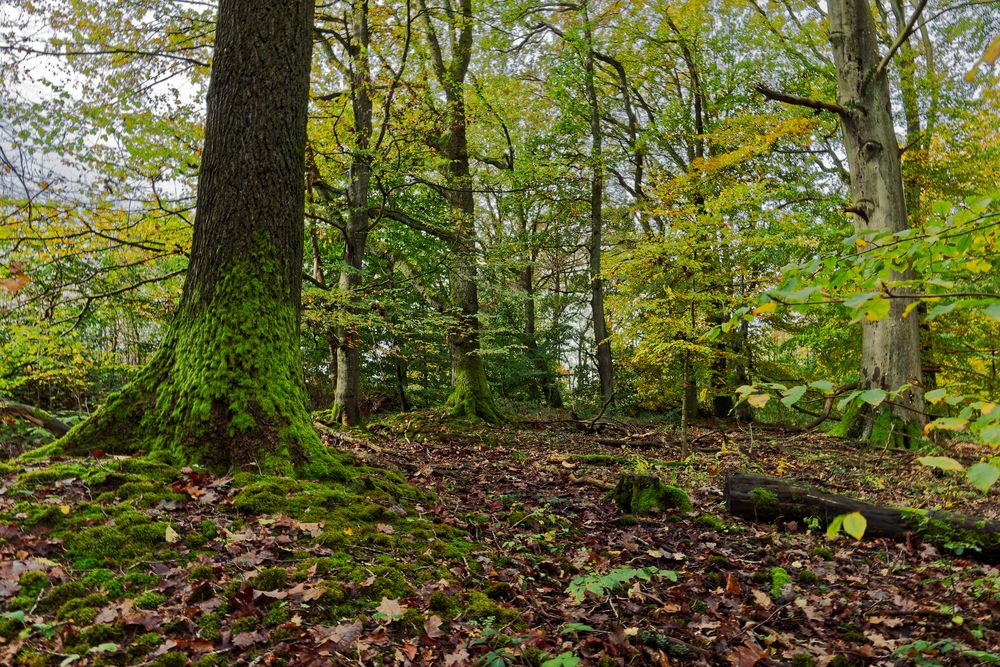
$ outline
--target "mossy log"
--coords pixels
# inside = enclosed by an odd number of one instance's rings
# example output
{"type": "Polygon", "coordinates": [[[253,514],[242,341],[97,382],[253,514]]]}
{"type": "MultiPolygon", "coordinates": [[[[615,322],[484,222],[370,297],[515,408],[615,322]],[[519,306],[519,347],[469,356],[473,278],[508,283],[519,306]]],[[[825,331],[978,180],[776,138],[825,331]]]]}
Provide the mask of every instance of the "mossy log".
{"type": "Polygon", "coordinates": [[[24,419],[48,431],[57,437],[61,437],[70,430],[69,426],[42,409],[19,403],[0,400],[0,417],[7,416],[24,419]]]}
{"type": "Polygon", "coordinates": [[[616,485],[610,495],[621,511],[633,514],[645,514],[655,508],[664,511],[675,509],[685,512],[693,510],[693,506],[689,497],[685,491],[677,487],[666,485],[657,477],[652,475],[624,474],[619,477],[616,485]]]}
{"type": "Polygon", "coordinates": [[[727,480],[724,494],[730,514],[757,521],[802,520],[812,517],[818,518],[826,525],[836,516],[859,511],[867,520],[866,537],[882,537],[899,540],[915,537],[939,547],[957,552],[964,556],[988,562],[1000,562],[1000,522],[941,511],[932,511],[876,505],[842,495],[823,492],[797,481],[735,472],[727,480]]]}

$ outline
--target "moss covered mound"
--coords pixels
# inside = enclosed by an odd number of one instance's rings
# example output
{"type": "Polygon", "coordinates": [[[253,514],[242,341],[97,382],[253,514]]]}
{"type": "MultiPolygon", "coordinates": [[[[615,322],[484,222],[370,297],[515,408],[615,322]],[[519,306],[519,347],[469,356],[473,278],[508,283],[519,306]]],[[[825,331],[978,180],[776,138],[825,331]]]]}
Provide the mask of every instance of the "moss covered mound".
{"type": "Polygon", "coordinates": [[[666,485],[658,478],[652,475],[622,475],[611,493],[612,498],[621,511],[631,514],[639,515],[648,513],[655,510],[662,511],[677,510],[683,512],[690,512],[693,508],[693,504],[687,493],[678,487],[666,485]]]}

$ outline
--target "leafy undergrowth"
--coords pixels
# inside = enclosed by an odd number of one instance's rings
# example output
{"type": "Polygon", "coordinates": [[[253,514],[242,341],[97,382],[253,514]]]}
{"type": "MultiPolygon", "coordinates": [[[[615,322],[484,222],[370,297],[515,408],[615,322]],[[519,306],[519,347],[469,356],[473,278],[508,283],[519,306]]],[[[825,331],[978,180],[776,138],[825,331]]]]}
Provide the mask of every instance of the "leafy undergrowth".
{"type": "Polygon", "coordinates": [[[834,491],[882,503],[944,508],[996,519],[997,501],[912,463],[915,455],[864,448],[810,434],[713,424],[692,430],[693,455],[683,459],[675,432],[646,425],[609,425],[599,435],[582,434],[571,423],[553,418],[497,428],[442,424],[427,414],[398,416],[373,426],[367,434],[327,435],[356,462],[354,481],[346,488],[242,474],[224,478],[138,459],[101,456],[66,461],[41,450],[0,466],[0,665],[352,664],[621,665],[982,665],[1000,660],[1000,570],[914,542],[827,540],[821,527],[756,525],[725,515],[721,489],[727,472],[738,469],[810,481],[834,491]],[[624,516],[606,497],[606,488],[622,471],[654,474],[690,492],[695,510],[624,516]]]}

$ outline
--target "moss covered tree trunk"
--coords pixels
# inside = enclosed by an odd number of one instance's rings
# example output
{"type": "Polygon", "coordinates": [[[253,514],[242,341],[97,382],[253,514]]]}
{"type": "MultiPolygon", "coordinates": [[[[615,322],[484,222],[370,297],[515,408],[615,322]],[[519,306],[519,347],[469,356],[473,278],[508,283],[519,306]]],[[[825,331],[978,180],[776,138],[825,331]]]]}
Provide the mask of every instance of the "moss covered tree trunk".
{"type": "Polygon", "coordinates": [[[100,448],[112,452],[146,451],[182,463],[202,463],[223,468],[246,466],[307,476],[339,476],[343,471],[317,437],[307,413],[298,339],[303,240],[304,156],[314,4],[312,0],[220,0],[191,258],[181,301],[159,351],[131,384],[110,398],[91,419],[70,431],[62,442],[68,452],[100,448]]]}
{"type": "Polygon", "coordinates": [[[453,389],[446,404],[454,416],[476,417],[492,422],[502,421],[501,413],[496,406],[486,379],[479,339],[479,308],[476,261],[477,237],[474,222],[474,202],[467,134],[467,118],[465,102],[465,82],[472,54],[474,20],[471,0],[462,0],[454,5],[448,4],[439,17],[434,7],[429,8],[421,1],[421,12],[434,73],[445,94],[444,131],[438,147],[446,162],[444,169],[445,187],[443,191],[449,205],[454,231],[449,241],[449,249],[452,257],[449,280],[450,304],[454,319],[447,336],[452,366],[453,389]],[[440,18],[450,49],[450,57],[446,59],[438,31],[432,18],[440,18]]]}

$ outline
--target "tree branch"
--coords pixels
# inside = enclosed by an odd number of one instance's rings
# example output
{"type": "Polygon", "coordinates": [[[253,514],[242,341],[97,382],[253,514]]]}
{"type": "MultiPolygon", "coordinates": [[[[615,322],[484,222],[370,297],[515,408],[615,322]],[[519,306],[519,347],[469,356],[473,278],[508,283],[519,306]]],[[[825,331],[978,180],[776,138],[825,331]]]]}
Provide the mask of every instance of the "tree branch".
{"type": "Polygon", "coordinates": [[[759,82],[752,87],[758,92],[768,99],[796,106],[800,106],[813,109],[819,111],[829,111],[837,114],[845,117],[848,113],[847,109],[835,103],[828,102],[821,100],[817,100],[775,90],[768,87],[764,84],[759,82]]]}

